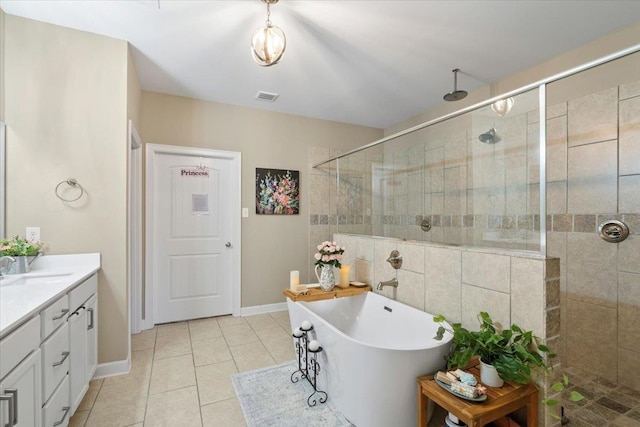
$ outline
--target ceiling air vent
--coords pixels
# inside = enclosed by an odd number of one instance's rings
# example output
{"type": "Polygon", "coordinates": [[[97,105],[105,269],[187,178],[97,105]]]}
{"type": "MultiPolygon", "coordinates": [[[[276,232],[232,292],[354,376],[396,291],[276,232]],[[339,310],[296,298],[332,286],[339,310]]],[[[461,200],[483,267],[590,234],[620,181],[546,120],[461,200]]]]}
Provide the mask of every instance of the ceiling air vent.
{"type": "Polygon", "coordinates": [[[272,102],[276,100],[278,98],[279,94],[275,93],[271,93],[262,91],[259,91],[256,96],[256,99],[262,101],[268,102],[272,102]]]}

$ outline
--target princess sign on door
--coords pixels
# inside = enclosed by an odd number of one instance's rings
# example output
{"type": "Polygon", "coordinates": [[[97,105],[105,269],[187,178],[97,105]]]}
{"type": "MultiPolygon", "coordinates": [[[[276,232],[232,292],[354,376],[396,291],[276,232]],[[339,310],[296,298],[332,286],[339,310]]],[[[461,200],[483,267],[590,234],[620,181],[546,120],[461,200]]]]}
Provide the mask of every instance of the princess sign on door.
{"type": "Polygon", "coordinates": [[[201,168],[197,168],[199,169],[181,169],[181,173],[180,176],[183,177],[209,177],[209,172],[207,169],[201,168]]]}

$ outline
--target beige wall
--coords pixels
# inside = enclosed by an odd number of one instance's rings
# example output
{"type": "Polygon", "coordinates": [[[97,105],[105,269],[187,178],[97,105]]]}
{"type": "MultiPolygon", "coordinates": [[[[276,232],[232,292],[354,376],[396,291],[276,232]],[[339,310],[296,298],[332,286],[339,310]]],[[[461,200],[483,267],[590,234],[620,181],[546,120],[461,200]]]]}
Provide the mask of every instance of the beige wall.
{"type": "Polygon", "coordinates": [[[4,76],[5,62],[5,13],[0,8],[0,121],[4,121],[5,113],[4,114],[5,92],[4,76]]]}
{"type": "Polygon", "coordinates": [[[138,130],[140,126],[140,119],[139,121],[141,99],[142,93],[135,66],[131,53],[131,49],[129,47],[127,55],[127,119],[131,119],[138,130]]]}
{"type": "Polygon", "coordinates": [[[142,100],[140,133],[145,143],[150,143],[197,147],[242,152],[242,206],[249,208],[249,218],[242,218],[242,306],[246,307],[283,302],[282,290],[288,286],[289,270],[301,270],[301,281],[312,279],[309,275],[310,255],[307,249],[309,234],[310,193],[309,158],[310,147],[338,147],[343,151],[363,145],[381,137],[382,130],[339,123],[196,100],[192,99],[143,91],[142,100]],[[301,189],[300,215],[291,216],[255,215],[255,171],[256,167],[263,168],[292,169],[300,171],[301,189]]]}
{"type": "Polygon", "coordinates": [[[47,242],[49,254],[97,252],[102,253],[102,269],[99,275],[99,363],[126,359],[128,346],[126,300],[126,188],[127,42],[13,16],[6,14],[6,63],[10,65],[5,72],[7,139],[7,227],[9,235],[24,234],[26,226],[41,226],[41,238],[47,242]],[[86,195],[77,203],[63,203],[54,194],[55,185],[70,177],[76,178],[86,190],[86,195]]]}

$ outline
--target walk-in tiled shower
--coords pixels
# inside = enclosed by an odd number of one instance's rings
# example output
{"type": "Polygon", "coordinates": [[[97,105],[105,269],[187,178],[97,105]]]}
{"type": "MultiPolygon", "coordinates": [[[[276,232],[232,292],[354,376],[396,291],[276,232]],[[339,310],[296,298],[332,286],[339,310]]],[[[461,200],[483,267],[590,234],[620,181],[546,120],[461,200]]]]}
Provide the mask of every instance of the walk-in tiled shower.
{"type": "MultiPolygon", "coordinates": [[[[316,243],[338,234],[339,238],[372,237],[375,245],[419,245],[425,253],[448,249],[453,259],[440,261],[438,266],[428,266],[428,255],[418,262],[422,280],[405,272],[405,283],[421,283],[408,294],[401,281],[397,292],[410,304],[427,310],[450,305],[445,291],[434,295],[444,300],[424,304],[434,280],[450,275],[452,268],[465,264],[458,252],[493,253],[515,259],[539,256],[557,258],[560,269],[557,277],[547,273],[515,272],[513,263],[508,272],[511,284],[518,273],[537,278],[529,288],[513,297],[513,289],[496,289],[494,280],[477,286],[509,296],[503,300],[510,305],[511,321],[526,319],[514,305],[542,292],[545,306],[543,327],[540,333],[559,354],[558,367],[570,374],[572,385],[584,388],[587,399],[579,404],[565,402],[567,417],[585,421],[602,419],[612,423],[624,414],[619,426],[640,423],[637,407],[640,390],[640,372],[635,368],[640,357],[640,234],[640,82],[636,70],[640,69],[640,53],[634,53],[550,82],[542,88],[535,87],[513,96],[513,109],[501,115],[489,104],[417,127],[412,131],[318,166],[321,161],[337,154],[324,149],[311,149],[311,168],[310,251],[316,243]],[[598,235],[598,226],[610,219],[626,223],[631,234],[625,241],[611,243],[598,235]],[[541,116],[540,101],[545,107],[541,116]]],[[[385,262],[365,247],[349,249],[357,259],[353,279],[373,282],[385,262]]],[[[461,275],[450,286],[463,286],[474,279],[461,275]]],[[[487,264],[489,277],[501,268],[498,264],[487,264]]]]}

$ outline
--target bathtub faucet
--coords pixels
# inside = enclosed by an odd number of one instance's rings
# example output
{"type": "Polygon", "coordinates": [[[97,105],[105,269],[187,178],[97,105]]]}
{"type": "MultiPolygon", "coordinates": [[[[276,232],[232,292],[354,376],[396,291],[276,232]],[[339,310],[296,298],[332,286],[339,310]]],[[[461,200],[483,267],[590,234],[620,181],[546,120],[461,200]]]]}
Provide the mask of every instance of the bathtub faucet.
{"type": "Polygon", "coordinates": [[[381,290],[386,286],[390,286],[396,288],[398,287],[398,280],[395,278],[388,281],[381,281],[377,286],[377,290],[381,290]]]}

